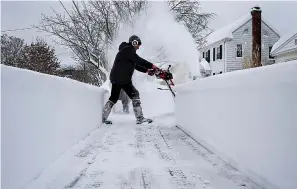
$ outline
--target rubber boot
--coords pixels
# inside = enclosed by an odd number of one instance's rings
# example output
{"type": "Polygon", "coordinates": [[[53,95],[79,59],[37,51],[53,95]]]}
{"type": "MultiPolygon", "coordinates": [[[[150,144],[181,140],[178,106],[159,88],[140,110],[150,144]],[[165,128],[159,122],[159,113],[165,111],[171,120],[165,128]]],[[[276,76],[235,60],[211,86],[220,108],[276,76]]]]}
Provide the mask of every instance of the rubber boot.
{"type": "Polygon", "coordinates": [[[114,103],[109,100],[108,100],[105,105],[103,109],[102,116],[102,123],[108,124],[112,124],[112,123],[111,121],[107,119],[109,115],[114,104],[114,103]]]}
{"type": "Polygon", "coordinates": [[[136,124],[140,124],[146,122],[150,123],[153,121],[150,119],[144,118],[141,105],[140,99],[133,99],[132,101],[133,109],[136,119],[136,124]]]}

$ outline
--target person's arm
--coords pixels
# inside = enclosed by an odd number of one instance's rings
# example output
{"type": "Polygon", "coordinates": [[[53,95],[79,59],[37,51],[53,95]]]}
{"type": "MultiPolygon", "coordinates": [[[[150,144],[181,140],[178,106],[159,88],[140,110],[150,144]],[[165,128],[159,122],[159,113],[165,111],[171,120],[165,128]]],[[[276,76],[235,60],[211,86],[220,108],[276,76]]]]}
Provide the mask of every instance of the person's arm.
{"type": "Polygon", "coordinates": [[[159,69],[158,67],[151,63],[140,57],[138,58],[140,58],[139,61],[140,62],[136,62],[135,69],[139,71],[144,73],[148,73],[149,75],[154,75],[149,73],[149,72],[155,71],[154,72],[158,69],[159,69]]]}
{"type": "Polygon", "coordinates": [[[144,67],[140,66],[137,64],[136,63],[135,68],[136,70],[144,73],[147,73],[148,69],[144,67]]]}
{"type": "Polygon", "coordinates": [[[153,64],[150,62],[142,58],[136,54],[135,53],[136,57],[137,61],[136,59],[136,65],[140,67],[142,67],[146,69],[152,69],[153,68],[153,64]]]}
{"type": "Polygon", "coordinates": [[[148,61],[142,58],[135,53],[134,57],[135,56],[134,60],[135,58],[135,64],[136,62],[135,68],[136,70],[144,73],[147,73],[149,69],[152,69],[154,65],[148,61]]]}
{"type": "Polygon", "coordinates": [[[138,55],[136,54],[136,50],[131,48],[131,51],[133,52],[130,52],[132,57],[131,58],[135,63],[135,69],[138,71],[145,73],[147,73],[149,69],[153,69],[155,66],[150,62],[142,58],[138,55]]]}

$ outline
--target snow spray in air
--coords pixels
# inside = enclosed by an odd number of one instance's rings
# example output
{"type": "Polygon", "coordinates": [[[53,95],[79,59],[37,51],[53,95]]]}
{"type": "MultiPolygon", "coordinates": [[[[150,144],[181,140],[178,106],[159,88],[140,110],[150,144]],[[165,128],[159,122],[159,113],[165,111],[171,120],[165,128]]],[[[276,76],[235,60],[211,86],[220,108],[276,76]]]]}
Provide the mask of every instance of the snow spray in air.
{"type": "MultiPolygon", "coordinates": [[[[152,1],[148,2],[147,6],[135,19],[135,21],[132,26],[128,24],[121,24],[117,37],[108,53],[109,64],[112,66],[114,58],[118,50],[119,44],[123,41],[127,42],[130,36],[134,34],[139,36],[142,41],[142,45],[137,52],[142,57],[163,68],[167,68],[170,63],[173,68],[174,80],[176,84],[187,82],[190,78],[189,77],[190,71],[192,75],[200,76],[199,67],[199,54],[195,42],[193,38],[185,26],[180,23],[177,23],[174,18],[174,14],[166,2],[152,1]]],[[[143,87],[149,89],[149,85],[157,82],[151,82],[154,78],[138,72],[134,73],[133,81],[137,87],[143,87]],[[145,87],[143,82],[146,82],[145,87]],[[137,83],[141,82],[141,84],[137,83]]]]}

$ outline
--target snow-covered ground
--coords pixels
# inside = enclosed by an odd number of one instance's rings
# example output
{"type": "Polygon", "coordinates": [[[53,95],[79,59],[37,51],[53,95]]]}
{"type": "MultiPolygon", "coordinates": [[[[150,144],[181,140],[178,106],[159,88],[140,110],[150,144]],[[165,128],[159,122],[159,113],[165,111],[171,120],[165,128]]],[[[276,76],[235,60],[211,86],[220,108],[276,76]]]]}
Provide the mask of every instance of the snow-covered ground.
{"type": "Polygon", "coordinates": [[[175,87],[177,92],[176,105],[176,110],[177,122],[180,126],[221,157],[241,170],[255,180],[271,189],[274,185],[283,189],[295,189],[297,184],[297,149],[296,151],[297,142],[297,61],[289,62],[251,69],[233,72],[201,79],[193,82],[175,87]]]}
{"type": "Polygon", "coordinates": [[[175,121],[173,115],[164,116],[155,118],[154,124],[148,125],[136,125],[132,115],[128,116],[118,115],[113,117],[114,121],[114,125],[102,125],[87,138],[69,150],[48,169],[43,172],[35,181],[27,185],[26,189],[44,189],[48,188],[55,189],[67,188],[78,189],[93,189],[98,188],[115,189],[122,188],[147,189],[151,188],[156,189],[173,189],[178,188],[191,189],[195,188],[200,189],[206,188],[235,189],[244,187],[257,189],[262,188],[250,180],[218,158],[212,153],[202,147],[181,130],[175,126],[175,121]]]}

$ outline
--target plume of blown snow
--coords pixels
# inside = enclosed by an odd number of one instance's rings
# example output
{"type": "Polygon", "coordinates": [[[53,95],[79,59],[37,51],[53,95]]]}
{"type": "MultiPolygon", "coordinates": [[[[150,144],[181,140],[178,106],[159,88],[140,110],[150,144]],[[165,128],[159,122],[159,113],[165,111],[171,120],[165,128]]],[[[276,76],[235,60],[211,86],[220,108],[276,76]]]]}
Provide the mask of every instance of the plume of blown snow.
{"type": "MultiPolygon", "coordinates": [[[[175,21],[173,12],[170,9],[167,2],[160,2],[149,2],[146,9],[143,10],[135,19],[132,25],[122,23],[117,36],[112,46],[109,50],[108,57],[110,66],[112,66],[115,56],[118,51],[118,47],[122,41],[126,41],[127,42],[130,36],[134,34],[139,36],[142,40],[142,44],[140,48],[137,52],[140,56],[163,68],[167,68],[168,64],[172,64],[174,76],[174,81],[176,84],[190,81],[189,74],[197,76],[200,76],[199,67],[199,54],[195,42],[193,38],[185,26],[175,21]]],[[[154,78],[138,72],[134,72],[133,81],[135,85],[143,90],[149,90],[150,87],[156,88],[156,82],[150,82],[155,80],[154,78]]]]}

